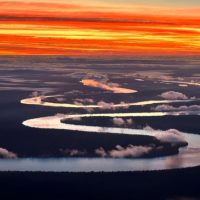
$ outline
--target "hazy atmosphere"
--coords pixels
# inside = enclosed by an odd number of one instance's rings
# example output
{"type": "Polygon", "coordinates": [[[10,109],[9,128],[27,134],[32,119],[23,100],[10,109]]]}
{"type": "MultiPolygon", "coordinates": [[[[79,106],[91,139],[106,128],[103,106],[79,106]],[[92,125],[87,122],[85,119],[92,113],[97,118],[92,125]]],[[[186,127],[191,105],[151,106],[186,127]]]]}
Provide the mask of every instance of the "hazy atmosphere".
{"type": "Polygon", "coordinates": [[[198,187],[198,180],[200,176],[200,92],[200,2],[195,0],[188,1],[138,0],[97,1],[83,0],[74,1],[58,0],[32,0],[6,1],[0,0],[0,161],[0,186],[6,194],[2,193],[2,198],[7,197],[13,198],[16,194],[20,194],[19,186],[24,191],[23,195],[27,195],[38,198],[58,199],[57,193],[61,199],[72,196],[78,199],[116,199],[117,197],[129,199],[182,199],[187,200],[200,199],[200,193],[198,187]],[[13,193],[8,193],[11,188],[13,193]]]}

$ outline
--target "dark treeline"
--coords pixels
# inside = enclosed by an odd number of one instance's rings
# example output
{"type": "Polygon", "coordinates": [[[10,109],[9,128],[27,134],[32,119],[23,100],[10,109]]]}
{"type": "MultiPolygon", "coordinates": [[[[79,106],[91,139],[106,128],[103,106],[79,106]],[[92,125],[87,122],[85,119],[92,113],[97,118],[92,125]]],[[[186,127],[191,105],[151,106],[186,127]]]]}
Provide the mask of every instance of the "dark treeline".
{"type": "Polygon", "coordinates": [[[21,199],[89,199],[130,199],[134,200],[145,199],[170,199],[200,199],[199,181],[200,179],[200,167],[193,168],[163,171],[141,172],[97,173],[53,173],[31,172],[0,172],[0,199],[6,199],[10,198],[21,199]]]}

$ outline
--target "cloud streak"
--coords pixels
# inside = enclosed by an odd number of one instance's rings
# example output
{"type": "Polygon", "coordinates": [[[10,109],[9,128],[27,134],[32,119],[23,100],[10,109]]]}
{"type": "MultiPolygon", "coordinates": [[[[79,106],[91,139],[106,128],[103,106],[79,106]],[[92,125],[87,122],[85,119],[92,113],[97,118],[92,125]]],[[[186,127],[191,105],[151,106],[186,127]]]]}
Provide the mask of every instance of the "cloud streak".
{"type": "Polygon", "coordinates": [[[112,91],[114,93],[126,93],[126,94],[138,92],[135,90],[119,87],[115,84],[111,83],[102,83],[95,80],[89,79],[84,79],[80,82],[85,86],[86,86],[98,88],[109,91],[112,91]]]}
{"type": "Polygon", "coordinates": [[[192,55],[199,54],[200,47],[198,42],[199,30],[199,7],[188,8],[188,6],[181,9],[163,6],[150,6],[138,5],[127,3],[120,4],[116,2],[106,2],[94,1],[69,4],[63,1],[58,2],[54,1],[49,2],[45,1],[31,1],[27,2],[18,0],[20,1],[0,1],[1,14],[0,19],[0,54],[7,55],[64,55],[79,56],[88,55],[92,56],[105,55],[103,56],[124,55],[128,56],[133,55],[192,55]],[[157,16],[151,14],[156,12],[161,14],[157,16]]]}
{"type": "Polygon", "coordinates": [[[160,112],[165,111],[181,112],[187,114],[195,114],[195,115],[199,113],[200,113],[200,105],[192,105],[188,106],[186,105],[177,107],[169,105],[159,105],[153,108],[152,109],[152,110],[160,112]]]}

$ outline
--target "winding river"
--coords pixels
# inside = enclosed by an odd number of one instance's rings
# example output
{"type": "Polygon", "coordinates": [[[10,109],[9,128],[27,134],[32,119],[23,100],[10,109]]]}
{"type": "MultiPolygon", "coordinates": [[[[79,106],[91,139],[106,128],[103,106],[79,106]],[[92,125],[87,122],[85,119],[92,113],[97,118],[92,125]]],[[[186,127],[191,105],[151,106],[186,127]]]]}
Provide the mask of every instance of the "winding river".
{"type": "MultiPolygon", "coordinates": [[[[180,149],[179,154],[175,155],[149,159],[145,158],[136,158],[132,159],[122,158],[117,159],[113,158],[57,158],[43,159],[33,158],[5,160],[6,159],[0,161],[0,171],[42,171],[65,172],[88,172],[92,171],[96,172],[127,171],[141,171],[158,170],[182,168],[198,166],[200,165],[200,136],[190,133],[184,133],[180,132],[180,136],[188,142],[188,146],[180,149]]],[[[30,119],[23,122],[23,125],[34,128],[47,129],[52,129],[73,130],[87,132],[110,134],[147,135],[157,137],[158,139],[162,139],[161,135],[165,134],[168,132],[156,130],[142,130],[126,128],[120,128],[92,126],[79,125],[62,123],[63,118],[67,121],[67,119],[79,118],[108,117],[144,117],[149,116],[153,117],[162,116],[169,116],[190,115],[190,113],[178,112],[144,112],[142,113],[104,113],[68,115],[61,114],[59,115],[30,119]]],[[[35,97],[21,100],[22,104],[46,106],[52,107],[81,108],[98,108],[98,105],[82,105],[68,104],[44,102],[45,98],[52,97],[54,96],[49,96],[45,97],[35,97]]],[[[160,104],[167,104],[177,102],[182,102],[195,101],[193,100],[179,100],[175,101],[163,100],[164,101],[156,100],[147,101],[131,103],[124,105],[119,104],[113,105],[114,107],[133,106],[160,104]]],[[[197,111],[196,115],[200,115],[197,111]]]]}

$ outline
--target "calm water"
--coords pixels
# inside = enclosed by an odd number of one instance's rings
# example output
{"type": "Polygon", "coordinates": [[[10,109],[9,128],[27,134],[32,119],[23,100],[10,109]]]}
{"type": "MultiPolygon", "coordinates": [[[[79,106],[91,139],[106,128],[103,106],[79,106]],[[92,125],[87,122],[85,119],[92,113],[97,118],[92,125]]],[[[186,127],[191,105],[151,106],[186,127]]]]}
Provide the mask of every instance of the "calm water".
{"type": "Polygon", "coordinates": [[[0,171],[44,171],[49,172],[47,171],[54,172],[88,172],[93,171],[97,172],[102,171],[106,172],[117,171],[142,171],[151,170],[170,169],[190,167],[196,166],[200,165],[200,136],[192,134],[184,134],[185,138],[189,143],[189,147],[181,149],[179,154],[174,156],[169,156],[160,158],[146,159],[118,159],[96,158],[66,158],[58,159],[60,158],[52,159],[33,159],[29,158],[23,159],[16,159],[12,160],[4,159],[0,160],[0,171]]]}

